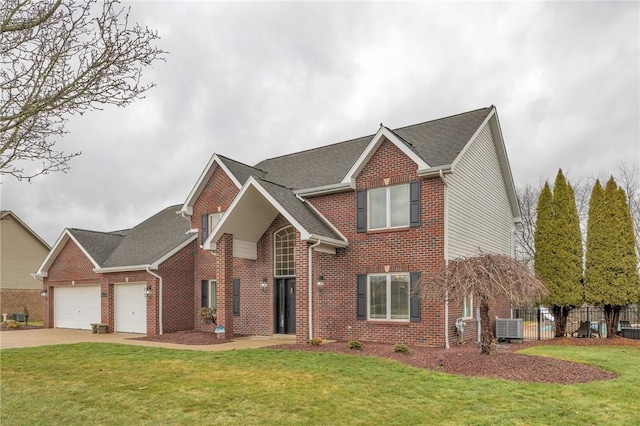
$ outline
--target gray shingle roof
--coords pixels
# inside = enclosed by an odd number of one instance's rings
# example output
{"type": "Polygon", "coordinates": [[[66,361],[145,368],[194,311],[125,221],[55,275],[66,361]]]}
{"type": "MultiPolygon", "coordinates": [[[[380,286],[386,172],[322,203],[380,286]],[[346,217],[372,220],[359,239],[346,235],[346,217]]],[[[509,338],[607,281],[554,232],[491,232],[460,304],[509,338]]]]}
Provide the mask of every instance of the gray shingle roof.
{"type": "Polygon", "coordinates": [[[153,263],[193,236],[188,233],[190,227],[190,221],[177,214],[182,205],[174,205],[163,210],[131,229],[101,266],[105,268],[141,265],[147,265],[153,263]]]}
{"type": "Polygon", "coordinates": [[[330,238],[341,241],[343,238],[327,224],[327,222],[320,216],[306,203],[297,198],[292,190],[262,179],[257,179],[261,186],[310,234],[330,238]]]}
{"type": "Polygon", "coordinates": [[[87,252],[91,257],[99,266],[103,265],[105,261],[109,256],[122,241],[124,237],[124,235],[120,233],[109,233],[70,228],[68,230],[78,242],[87,252]]]}
{"type": "Polygon", "coordinates": [[[223,156],[222,155],[218,155],[219,158],[240,183],[240,185],[244,185],[244,184],[250,176],[262,177],[266,174],[262,170],[247,165],[223,156]]]}
{"type": "MultiPolygon", "coordinates": [[[[255,168],[265,172],[263,178],[293,189],[310,188],[340,183],[374,135],[370,135],[357,139],[265,160],[255,165],[255,168]]],[[[491,111],[492,106],[473,111],[396,129],[392,131],[403,140],[431,167],[445,166],[452,163],[491,111]]]]}
{"type": "Polygon", "coordinates": [[[160,259],[191,237],[188,233],[190,226],[190,221],[175,213],[180,209],[181,205],[175,205],[167,208],[158,213],[131,229],[117,231],[109,233],[75,229],[68,230],[80,244],[101,268],[122,267],[130,266],[149,265],[160,259]]]}

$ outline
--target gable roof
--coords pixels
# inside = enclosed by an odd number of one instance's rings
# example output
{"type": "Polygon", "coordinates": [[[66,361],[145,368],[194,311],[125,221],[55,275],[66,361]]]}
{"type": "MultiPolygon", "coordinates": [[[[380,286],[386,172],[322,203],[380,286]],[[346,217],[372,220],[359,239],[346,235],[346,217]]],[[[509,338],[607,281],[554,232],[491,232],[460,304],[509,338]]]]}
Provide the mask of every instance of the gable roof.
{"type": "Polygon", "coordinates": [[[292,190],[260,178],[256,178],[252,176],[247,181],[224,215],[212,230],[202,247],[208,250],[213,250],[220,237],[225,233],[233,234],[236,238],[243,241],[256,242],[266,230],[278,214],[282,215],[295,227],[303,241],[320,241],[332,247],[343,247],[347,245],[347,240],[339,231],[330,225],[328,221],[307,202],[294,194],[292,190]],[[254,215],[256,211],[260,211],[260,215],[254,215]],[[246,219],[250,217],[254,217],[250,222],[246,219]]]}
{"type": "Polygon", "coordinates": [[[213,154],[187,198],[185,202],[181,207],[180,212],[191,215],[194,203],[208,182],[214,172],[218,167],[222,169],[224,173],[228,176],[237,188],[240,189],[250,176],[255,176],[262,177],[265,173],[261,170],[223,156],[218,154],[213,154]]]}
{"type": "Polygon", "coordinates": [[[35,275],[41,278],[47,276],[47,272],[67,242],[71,239],[93,264],[95,272],[142,270],[147,268],[156,269],[163,262],[197,237],[189,232],[190,221],[175,213],[181,205],[175,205],[166,208],[131,229],[112,232],[101,232],[71,228],[65,229],[45,259],[35,275]]]}
{"type": "Polygon", "coordinates": [[[409,155],[413,152],[414,160],[433,169],[441,168],[452,164],[488,116],[495,109],[493,106],[392,130],[382,125],[376,134],[262,161],[254,166],[265,173],[264,178],[268,180],[296,190],[309,189],[344,184],[351,178],[350,173],[360,169],[371,155],[366,155],[367,151],[373,152],[383,136],[395,143],[409,155]]]}
{"type": "Polygon", "coordinates": [[[11,210],[2,210],[0,213],[0,220],[10,220],[11,217],[15,220],[40,243],[48,250],[51,248],[47,242],[45,241],[32,229],[23,221],[11,210]]]}

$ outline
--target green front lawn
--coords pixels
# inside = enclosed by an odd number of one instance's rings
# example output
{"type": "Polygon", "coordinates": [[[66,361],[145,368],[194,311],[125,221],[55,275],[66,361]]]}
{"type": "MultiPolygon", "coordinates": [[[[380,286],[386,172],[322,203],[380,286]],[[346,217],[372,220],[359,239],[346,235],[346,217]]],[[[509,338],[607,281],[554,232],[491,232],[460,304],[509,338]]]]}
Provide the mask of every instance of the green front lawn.
{"type": "Polygon", "coordinates": [[[427,424],[576,424],[640,424],[640,349],[620,347],[534,347],[525,352],[586,362],[620,373],[616,380],[569,386],[526,383],[454,376],[413,368],[388,360],[344,355],[263,349],[222,352],[204,352],[94,343],[5,350],[0,351],[1,379],[0,424],[118,424],[427,424]]]}

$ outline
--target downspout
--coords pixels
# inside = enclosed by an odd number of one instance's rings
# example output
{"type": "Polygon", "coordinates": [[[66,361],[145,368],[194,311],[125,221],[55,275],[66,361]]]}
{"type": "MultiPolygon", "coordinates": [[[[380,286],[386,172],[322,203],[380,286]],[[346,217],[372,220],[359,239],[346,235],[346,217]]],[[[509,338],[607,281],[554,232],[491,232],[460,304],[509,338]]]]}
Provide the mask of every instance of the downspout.
{"type": "Polygon", "coordinates": [[[309,246],[308,259],[308,304],[309,302],[308,310],[309,332],[309,337],[310,341],[313,337],[313,327],[312,323],[313,319],[313,314],[312,307],[313,299],[312,295],[313,291],[313,249],[322,243],[318,238],[317,242],[309,246]]]}
{"type": "MultiPolygon", "coordinates": [[[[445,264],[445,268],[448,263],[448,218],[448,214],[447,189],[448,185],[446,180],[442,168],[439,172],[439,175],[445,187],[444,200],[444,244],[445,264]]],[[[445,297],[444,327],[445,346],[446,350],[450,348],[449,335],[448,322],[449,324],[449,301],[448,292],[446,292],[445,297]]]]}
{"type": "Polygon", "coordinates": [[[146,272],[155,277],[159,280],[158,287],[158,317],[159,326],[158,328],[160,336],[163,334],[163,307],[162,309],[163,303],[163,281],[162,277],[155,273],[150,270],[150,266],[146,266],[146,272]]]}

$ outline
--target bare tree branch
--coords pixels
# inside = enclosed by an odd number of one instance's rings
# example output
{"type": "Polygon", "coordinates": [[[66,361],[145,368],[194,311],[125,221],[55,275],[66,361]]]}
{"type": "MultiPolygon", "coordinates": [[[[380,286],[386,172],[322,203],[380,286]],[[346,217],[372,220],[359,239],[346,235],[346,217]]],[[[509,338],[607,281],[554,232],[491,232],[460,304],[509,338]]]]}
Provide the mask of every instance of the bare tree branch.
{"type": "Polygon", "coordinates": [[[117,0],[105,0],[101,7],[96,0],[85,1],[71,0],[6,0],[0,10],[0,173],[13,176],[21,180],[56,171],[67,172],[69,160],[81,153],[59,151],[54,144],[66,133],[65,126],[70,116],[101,108],[105,105],[125,106],[142,96],[153,84],[141,84],[142,70],[157,60],[162,60],[164,52],[153,45],[159,38],[156,32],[129,22],[129,8],[119,8],[117,0]]]}
{"type": "Polygon", "coordinates": [[[509,300],[515,306],[526,306],[538,302],[548,294],[546,287],[541,281],[536,278],[527,266],[508,256],[496,254],[482,254],[474,257],[464,257],[451,261],[440,270],[427,274],[420,282],[419,291],[422,297],[437,302],[442,302],[448,299],[450,303],[460,304],[467,295],[473,295],[475,300],[480,300],[482,349],[482,354],[491,354],[496,341],[491,330],[488,313],[489,306],[499,301],[509,300]]]}

